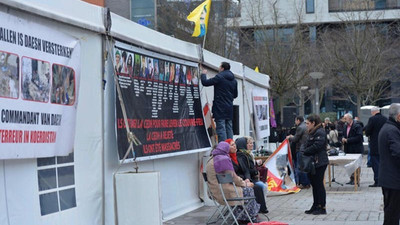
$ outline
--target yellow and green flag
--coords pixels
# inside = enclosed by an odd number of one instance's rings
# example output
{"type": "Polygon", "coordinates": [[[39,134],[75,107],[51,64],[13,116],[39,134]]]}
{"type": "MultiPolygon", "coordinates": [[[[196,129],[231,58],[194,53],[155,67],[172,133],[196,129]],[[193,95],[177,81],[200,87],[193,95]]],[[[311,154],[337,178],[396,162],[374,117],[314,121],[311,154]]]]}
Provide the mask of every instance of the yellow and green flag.
{"type": "Polygon", "coordinates": [[[255,72],[259,73],[259,69],[257,65],[254,70],[255,70],[255,72]]]}
{"type": "Polygon", "coordinates": [[[194,37],[201,37],[205,35],[207,31],[209,15],[211,3],[211,0],[206,0],[192,11],[186,18],[190,21],[195,22],[195,26],[194,31],[192,35],[194,37]]]}

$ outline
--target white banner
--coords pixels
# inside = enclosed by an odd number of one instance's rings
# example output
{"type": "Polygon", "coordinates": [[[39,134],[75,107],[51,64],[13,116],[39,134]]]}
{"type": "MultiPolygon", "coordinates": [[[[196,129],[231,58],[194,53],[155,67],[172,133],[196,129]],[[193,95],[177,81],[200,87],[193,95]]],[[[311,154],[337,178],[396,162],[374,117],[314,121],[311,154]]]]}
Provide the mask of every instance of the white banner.
{"type": "Polygon", "coordinates": [[[73,151],[75,131],[75,120],[79,86],[80,66],[80,47],[79,40],[65,33],[49,28],[34,21],[30,21],[0,12],[0,71],[0,159],[49,157],[66,155],[73,151]]]}
{"type": "Polygon", "coordinates": [[[269,122],[269,110],[268,91],[264,89],[262,89],[254,88],[252,93],[253,105],[254,109],[253,111],[254,113],[256,134],[258,140],[268,137],[270,135],[269,122]]]}

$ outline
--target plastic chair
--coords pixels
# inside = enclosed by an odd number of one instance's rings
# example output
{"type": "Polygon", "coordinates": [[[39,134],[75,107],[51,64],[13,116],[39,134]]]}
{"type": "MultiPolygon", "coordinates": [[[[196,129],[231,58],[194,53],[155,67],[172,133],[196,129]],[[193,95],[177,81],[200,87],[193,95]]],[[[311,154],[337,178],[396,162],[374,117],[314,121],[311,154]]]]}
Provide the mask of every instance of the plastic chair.
{"type": "Polygon", "coordinates": [[[202,173],[203,177],[203,178],[207,186],[207,194],[210,200],[212,200],[214,204],[216,207],[216,209],[212,215],[210,216],[209,217],[206,223],[207,225],[215,223],[222,218],[224,221],[225,219],[225,215],[227,211],[226,206],[223,206],[218,203],[213,196],[209,187],[207,176],[208,175],[204,172],[202,173]],[[216,220],[212,220],[216,213],[220,213],[219,214],[215,219],[216,220]]]}
{"type": "Polygon", "coordinates": [[[235,224],[239,225],[239,223],[236,217],[233,212],[237,207],[241,206],[243,208],[242,209],[237,217],[244,213],[248,216],[247,217],[251,224],[253,224],[253,222],[246,208],[248,203],[252,200],[256,201],[255,200],[255,197],[240,197],[238,193],[237,188],[233,180],[233,178],[231,174],[227,173],[228,174],[216,174],[219,185],[220,190],[222,194],[223,199],[225,203],[225,205],[229,212],[229,215],[223,221],[221,225],[229,222],[226,221],[231,217],[235,220],[232,224],[237,223],[235,224]],[[233,185],[236,195],[236,197],[232,198],[226,198],[226,196],[223,188],[223,184],[229,184],[233,185]],[[233,207],[229,205],[229,202],[235,202],[235,204],[233,207]]]}

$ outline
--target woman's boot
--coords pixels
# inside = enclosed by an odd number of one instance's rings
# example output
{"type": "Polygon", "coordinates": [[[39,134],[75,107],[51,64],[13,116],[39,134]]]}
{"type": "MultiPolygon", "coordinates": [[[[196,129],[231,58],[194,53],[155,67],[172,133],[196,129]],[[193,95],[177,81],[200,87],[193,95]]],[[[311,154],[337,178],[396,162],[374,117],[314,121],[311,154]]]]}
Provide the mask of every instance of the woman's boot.
{"type": "Polygon", "coordinates": [[[313,210],[316,210],[317,206],[313,204],[311,208],[310,209],[305,211],[306,214],[311,214],[315,211],[313,210]]]}
{"type": "Polygon", "coordinates": [[[327,214],[325,205],[323,208],[321,205],[318,205],[316,209],[311,213],[314,215],[322,215],[327,214]]]}

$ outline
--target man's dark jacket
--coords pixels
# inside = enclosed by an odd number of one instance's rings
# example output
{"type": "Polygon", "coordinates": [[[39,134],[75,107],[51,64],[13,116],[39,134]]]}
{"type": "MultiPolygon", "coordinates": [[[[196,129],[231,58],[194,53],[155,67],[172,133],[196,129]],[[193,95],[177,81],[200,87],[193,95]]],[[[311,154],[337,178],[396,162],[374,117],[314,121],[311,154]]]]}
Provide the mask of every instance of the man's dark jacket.
{"type": "Polygon", "coordinates": [[[326,137],[327,139],[326,133],[324,129],[321,124],[318,124],[308,135],[308,137],[306,143],[302,146],[302,150],[300,150],[304,152],[304,155],[310,156],[314,156],[315,162],[315,167],[317,168],[323,166],[330,164],[329,163],[327,152],[326,137]]]}
{"type": "Polygon", "coordinates": [[[212,109],[214,119],[228,119],[233,120],[233,101],[238,95],[237,86],[237,82],[235,78],[233,73],[229,70],[224,70],[211,79],[207,79],[206,74],[201,74],[201,81],[203,86],[214,86],[214,99],[212,109]]]}
{"type": "Polygon", "coordinates": [[[378,148],[378,136],[381,129],[384,124],[386,123],[387,119],[385,116],[381,115],[381,113],[378,113],[373,116],[369,118],[368,123],[365,128],[365,132],[366,136],[370,137],[370,142],[369,140],[370,146],[370,155],[379,155],[378,148]]]}
{"type": "Polygon", "coordinates": [[[353,120],[353,122],[348,135],[347,134],[347,125],[344,126],[343,131],[343,137],[347,139],[347,143],[344,144],[344,149],[345,153],[363,153],[364,148],[363,145],[363,132],[362,128],[359,123],[353,120]]]}
{"type": "Polygon", "coordinates": [[[307,138],[307,131],[306,124],[303,122],[302,121],[296,129],[296,132],[294,136],[290,138],[289,137],[289,141],[295,143],[296,145],[296,152],[300,150],[301,145],[302,145],[306,142],[307,138]]]}
{"type": "Polygon", "coordinates": [[[380,163],[379,166],[379,180],[378,178],[379,185],[386,188],[400,190],[400,123],[394,121],[391,117],[383,126],[379,134],[378,139],[380,163]]]}

